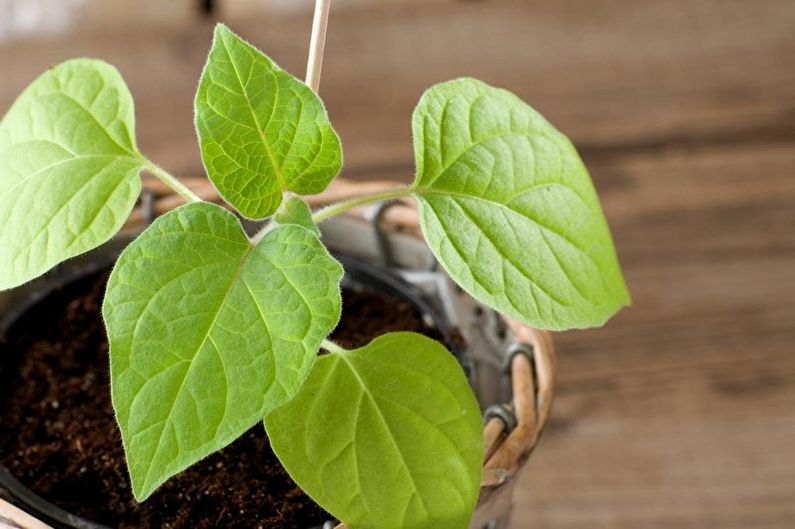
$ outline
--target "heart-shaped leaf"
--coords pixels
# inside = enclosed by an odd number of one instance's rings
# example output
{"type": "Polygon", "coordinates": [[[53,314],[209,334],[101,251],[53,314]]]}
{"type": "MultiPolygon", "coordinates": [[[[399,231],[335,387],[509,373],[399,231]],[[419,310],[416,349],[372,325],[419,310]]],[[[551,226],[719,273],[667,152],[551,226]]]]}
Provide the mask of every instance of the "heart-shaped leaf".
{"type": "Polygon", "coordinates": [[[281,203],[283,190],[305,195],[314,194],[323,190],[339,172],[342,162],[341,146],[320,99],[309,87],[278,67],[271,59],[220,24],[216,28],[212,48],[200,82],[195,102],[196,122],[202,156],[208,175],[222,196],[247,218],[262,219],[274,213],[281,203]]]}
{"type": "Polygon", "coordinates": [[[15,287],[40,275],[62,261],[97,247],[118,232],[133,207],[142,186],[138,174],[146,163],[137,150],[134,138],[134,114],[132,98],[118,71],[100,60],[80,59],[65,62],[43,74],[22,93],[0,123],[0,279],[0,290],[15,287]]]}
{"type": "Polygon", "coordinates": [[[482,422],[477,402],[460,367],[452,355],[438,342],[414,333],[399,332],[383,335],[361,349],[328,354],[319,359],[306,382],[293,400],[266,416],[265,424],[273,449],[292,477],[316,502],[353,529],[467,529],[478,495],[482,462],[482,422]]]}
{"type": "Polygon", "coordinates": [[[212,204],[190,204],[161,217],[124,251],[111,274],[103,309],[110,341],[112,396],[123,440],[135,498],[143,500],[168,478],[237,438],[268,412],[291,398],[305,379],[323,338],[336,326],[340,313],[340,281],[343,270],[311,232],[298,226],[281,226],[268,233],[259,243],[252,247],[235,216],[212,204]]]}
{"type": "Polygon", "coordinates": [[[473,79],[462,79],[434,86],[424,94],[414,114],[413,127],[417,172],[414,185],[420,206],[421,227],[432,251],[452,278],[474,297],[501,312],[540,328],[557,330],[601,325],[629,300],[608,227],[587,170],[569,140],[529,106],[509,92],[489,86],[473,79]]]}

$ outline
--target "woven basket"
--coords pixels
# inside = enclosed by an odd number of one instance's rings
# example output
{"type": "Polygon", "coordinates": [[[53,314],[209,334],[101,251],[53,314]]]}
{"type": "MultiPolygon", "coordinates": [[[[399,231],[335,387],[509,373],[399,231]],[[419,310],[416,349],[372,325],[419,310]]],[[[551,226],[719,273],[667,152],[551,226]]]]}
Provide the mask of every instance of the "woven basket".
{"type": "MultiPolygon", "coordinates": [[[[517,474],[536,445],[549,416],[555,388],[555,360],[553,343],[550,333],[533,329],[508,318],[502,318],[513,336],[513,346],[506,352],[505,367],[511,383],[512,393],[511,402],[489,407],[485,413],[484,440],[485,460],[479,499],[471,527],[481,529],[495,520],[505,525],[510,514],[514,487],[517,474]]],[[[377,214],[382,229],[388,232],[398,231],[421,237],[417,212],[413,203],[399,201],[389,204],[388,208],[373,206],[352,210],[349,215],[369,221],[377,214]]],[[[155,217],[183,204],[183,200],[158,180],[145,179],[142,206],[134,211],[128,223],[128,228],[142,229],[155,217]]],[[[385,181],[360,183],[337,179],[325,192],[307,199],[312,207],[319,207],[367,192],[375,192],[398,187],[398,183],[385,181]]],[[[48,527],[0,499],[0,528],[42,529],[48,527]]],[[[182,181],[203,199],[212,202],[220,202],[217,192],[206,178],[189,178],[182,181]]],[[[335,529],[347,529],[341,523],[335,529]]]]}

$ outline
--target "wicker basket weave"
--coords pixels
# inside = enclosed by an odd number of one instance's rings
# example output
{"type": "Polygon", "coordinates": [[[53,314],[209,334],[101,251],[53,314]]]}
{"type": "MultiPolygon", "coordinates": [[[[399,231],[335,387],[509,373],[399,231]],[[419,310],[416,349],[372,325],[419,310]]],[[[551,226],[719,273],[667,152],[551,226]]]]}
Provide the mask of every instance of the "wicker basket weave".
{"type": "MultiPolygon", "coordinates": [[[[555,388],[555,360],[553,343],[550,333],[533,329],[508,318],[503,319],[513,335],[514,345],[506,356],[506,370],[511,378],[512,402],[486,409],[484,432],[485,461],[478,504],[471,527],[479,529],[496,520],[506,520],[510,512],[516,476],[537,443],[549,416],[555,388]]],[[[127,226],[141,229],[155,217],[183,204],[183,199],[157,180],[145,179],[142,201],[144,206],[135,210],[127,226]]],[[[307,199],[311,206],[318,207],[366,192],[375,192],[397,187],[398,183],[385,181],[361,183],[338,179],[324,192],[307,199]]],[[[380,210],[380,219],[386,231],[401,231],[420,236],[417,212],[413,204],[408,202],[398,202],[386,210],[380,210]]],[[[0,528],[42,529],[48,527],[0,499],[0,528]]],[[[189,178],[182,181],[203,199],[214,202],[220,201],[216,191],[206,178],[189,178]]],[[[371,220],[374,209],[366,207],[353,210],[348,214],[371,220]]],[[[347,529],[341,523],[335,529],[347,529]]]]}

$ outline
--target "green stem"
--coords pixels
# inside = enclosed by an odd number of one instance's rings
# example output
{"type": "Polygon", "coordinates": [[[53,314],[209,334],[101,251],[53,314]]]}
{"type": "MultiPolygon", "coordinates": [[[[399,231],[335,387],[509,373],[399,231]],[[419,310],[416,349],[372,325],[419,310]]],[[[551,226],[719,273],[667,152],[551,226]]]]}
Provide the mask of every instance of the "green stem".
{"type": "Polygon", "coordinates": [[[171,188],[188,202],[202,202],[202,199],[176,178],[155,164],[147,160],[147,169],[149,172],[171,188]]]}
{"type": "Polygon", "coordinates": [[[312,220],[317,224],[326,220],[355,208],[377,202],[402,198],[414,193],[414,187],[402,187],[395,189],[365,194],[328,206],[316,212],[312,215],[312,220]]]}
{"type": "MultiPolygon", "coordinates": [[[[316,225],[333,217],[355,208],[382,201],[396,199],[405,197],[411,194],[416,190],[412,187],[401,187],[401,188],[364,194],[352,198],[323,208],[313,213],[312,220],[316,225]]],[[[278,225],[271,220],[256,233],[251,239],[253,245],[256,245],[264,236],[278,225]]]]}
{"type": "Polygon", "coordinates": [[[268,220],[254,236],[253,235],[250,239],[252,246],[256,246],[267,234],[279,225],[272,219],[268,220]]]}
{"type": "Polygon", "coordinates": [[[340,354],[348,351],[337,344],[327,339],[324,339],[321,344],[321,348],[331,353],[335,353],[340,354]]]}

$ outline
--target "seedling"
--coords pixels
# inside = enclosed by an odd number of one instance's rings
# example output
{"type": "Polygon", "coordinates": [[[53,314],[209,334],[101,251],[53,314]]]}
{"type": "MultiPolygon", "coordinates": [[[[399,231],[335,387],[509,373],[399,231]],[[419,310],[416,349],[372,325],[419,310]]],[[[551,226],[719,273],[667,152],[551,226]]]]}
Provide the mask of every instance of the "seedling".
{"type": "Polygon", "coordinates": [[[470,78],[434,85],[421,98],[412,118],[417,175],[412,185],[357,197],[313,212],[300,197],[324,191],[343,166],[340,142],[316,93],[220,24],[194,101],[201,156],[208,175],[222,197],[243,218],[267,222],[257,235],[249,239],[235,213],[202,200],[136,149],[132,98],[118,71],[101,60],[70,60],[45,72],[20,95],[0,125],[0,289],[10,289],[39,276],[58,263],[99,246],[119,231],[139,196],[142,170],[160,178],[188,202],[158,219],[121,253],[110,277],[103,308],[109,338],[112,397],[122,435],[134,496],[142,502],[170,477],[225,446],[263,419],[273,449],[294,480],[321,506],[353,528],[466,528],[477,500],[483,460],[482,426],[478,405],[461,369],[443,345],[414,333],[389,333],[358,349],[346,350],[326,339],[340,319],[342,266],[325,249],[316,225],[357,206],[404,197],[417,199],[422,230],[430,249],[450,276],[476,299],[506,315],[537,328],[557,330],[601,325],[629,300],[609,232],[587,171],[568,139],[518,97],[470,78]]]}

